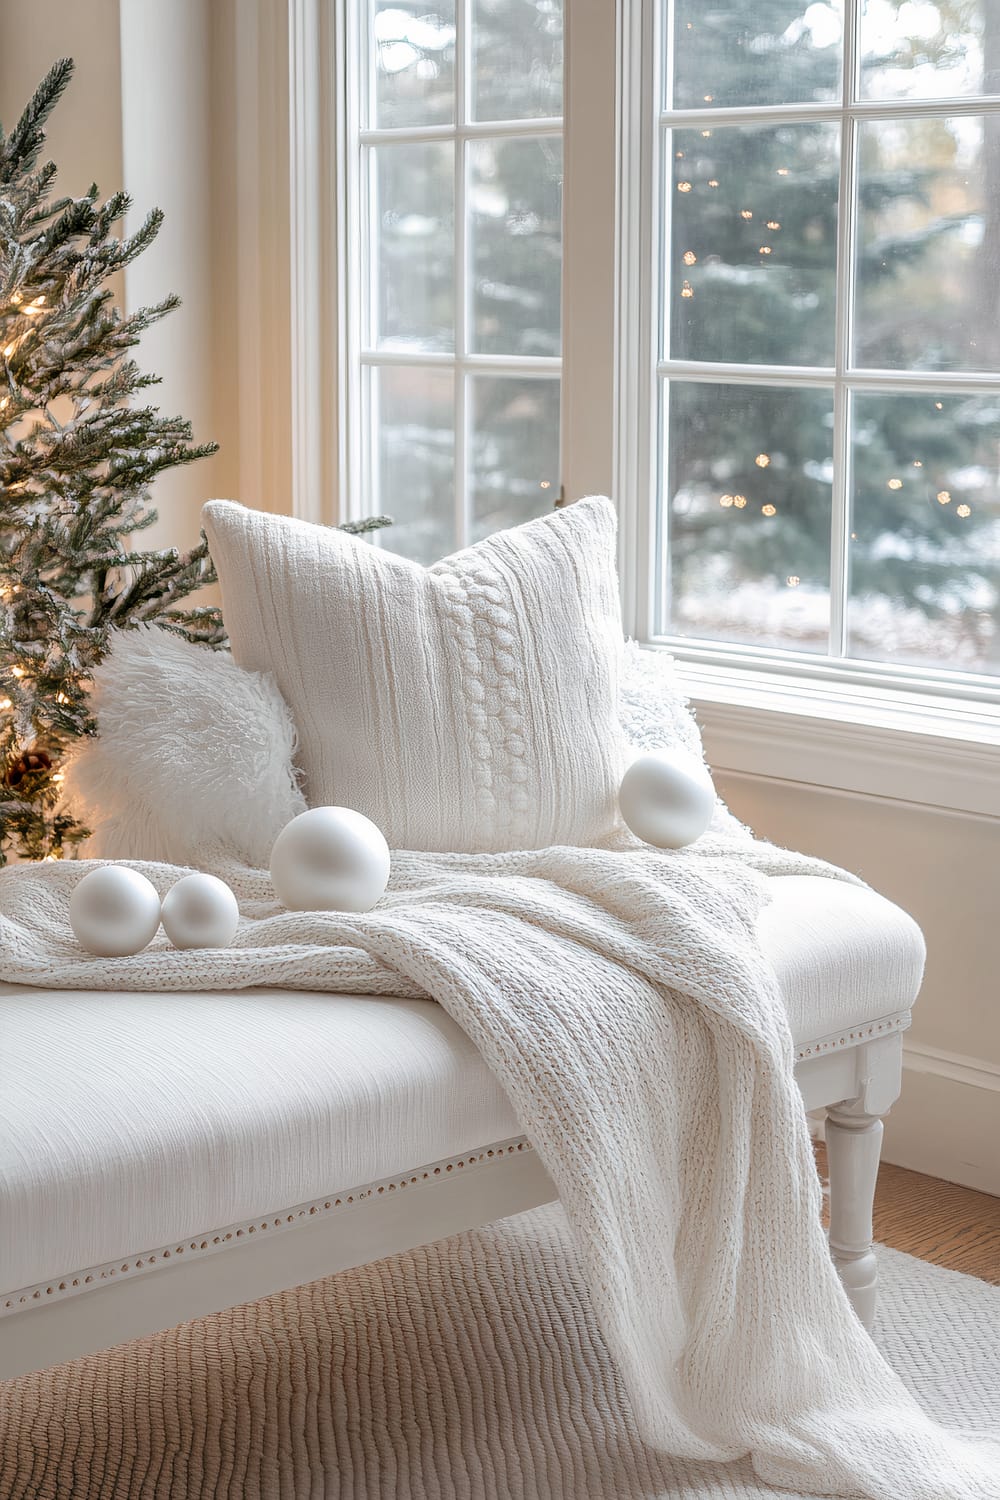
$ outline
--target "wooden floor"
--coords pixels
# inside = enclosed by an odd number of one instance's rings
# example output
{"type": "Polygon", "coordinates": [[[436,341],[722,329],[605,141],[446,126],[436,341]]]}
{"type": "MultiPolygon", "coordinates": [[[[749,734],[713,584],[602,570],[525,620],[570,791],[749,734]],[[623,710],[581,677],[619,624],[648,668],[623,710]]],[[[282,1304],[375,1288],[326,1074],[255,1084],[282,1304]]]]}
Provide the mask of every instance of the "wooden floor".
{"type": "MultiPolygon", "coordinates": [[[[874,1215],[875,1240],[925,1260],[960,1271],[1000,1286],[1000,1198],[885,1163],[880,1168],[874,1215]]],[[[817,1144],[817,1160],[822,1178],[826,1176],[825,1148],[817,1144]]]]}

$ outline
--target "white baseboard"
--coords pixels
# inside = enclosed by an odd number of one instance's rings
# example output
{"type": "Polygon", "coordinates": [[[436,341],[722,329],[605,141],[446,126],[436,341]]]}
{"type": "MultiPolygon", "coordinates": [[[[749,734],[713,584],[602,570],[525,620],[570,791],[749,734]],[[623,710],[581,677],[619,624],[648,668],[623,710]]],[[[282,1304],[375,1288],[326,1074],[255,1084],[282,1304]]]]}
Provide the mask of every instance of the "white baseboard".
{"type": "Polygon", "coordinates": [[[904,1044],[904,1067],[902,1095],[885,1121],[883,1160],[1000,1197],[1000,1066],[990,1061],[970,1058],[914,1042],[904,1044]]]}
{"type": "MultiPolygon", "coordinates": [[[[1000,1065],[988,1060],[971,1058],[908,1040],[903,1049],[903,1087],[901,1096],[886,1118],[882,1160],[1000,1197],[1000,1065]]],[[[824,1139],[823,1116],[818,1112],[809,1116],[810,1134],[815,1141],[824,1139]]]]}

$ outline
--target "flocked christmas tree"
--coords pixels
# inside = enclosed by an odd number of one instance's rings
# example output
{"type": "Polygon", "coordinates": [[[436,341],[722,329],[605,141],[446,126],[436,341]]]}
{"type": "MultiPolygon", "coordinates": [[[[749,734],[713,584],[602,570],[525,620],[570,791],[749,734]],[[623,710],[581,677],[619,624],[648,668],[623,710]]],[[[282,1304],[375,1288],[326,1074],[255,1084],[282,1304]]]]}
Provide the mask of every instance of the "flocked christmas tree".
{"type": "MultiPolygon", "coordinates": [[[[192,550],[137,550],[130,539],[156,520],[148,489],[158,473],[215,452],[215,444],[194,444],[190,423],[144,403],[143,394],[158,378],[141,372],[130,353],[145,329],[179,304],[173,295],[152,307],[125,314],[115,305],[108,281],[153,242],[162,214],[154,210],[135,234],[118,237],[111,231],[130,205],[124,192],[101,202],[95,185],[82,197],[54,197],[55,164],[39,164],[46,121],[72,75],[72,61],[63,59],[50,70],[9,135],[0,128],[0,858],[60,858],[85,838],[88,832],[62,803],[60,760],[73,741],[96,730],[87,699],[92,670],[108,650],[111,630],[152,622],[210,646],[224,644],[224,626],[217,606],[193,604],[189,597],[216,579],[204,538],[192,550]]],[[[347,528],[358,531],[385,524],[383,517],[347,528]]]]}

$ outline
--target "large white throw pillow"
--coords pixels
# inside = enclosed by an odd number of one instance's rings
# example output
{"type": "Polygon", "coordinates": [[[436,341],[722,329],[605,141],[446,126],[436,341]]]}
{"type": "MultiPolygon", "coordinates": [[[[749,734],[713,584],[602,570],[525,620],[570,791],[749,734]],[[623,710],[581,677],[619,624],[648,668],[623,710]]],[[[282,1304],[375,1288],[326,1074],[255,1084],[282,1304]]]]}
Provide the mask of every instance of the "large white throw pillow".
{"type": "Polygon", "coordinates": [[[336,530],[212,500],[203,513],[235,660],[242,666],[272,674],[294,718],[299,738],[298,759],[309,804],[345,804],[373,818],[393,847],[466,852],[594,843],[612,831],[626,748],[617,713],[623,643],[615,560],[615,512],[610,500],[594,497],[487,539],[428,568],[336,530]]]}

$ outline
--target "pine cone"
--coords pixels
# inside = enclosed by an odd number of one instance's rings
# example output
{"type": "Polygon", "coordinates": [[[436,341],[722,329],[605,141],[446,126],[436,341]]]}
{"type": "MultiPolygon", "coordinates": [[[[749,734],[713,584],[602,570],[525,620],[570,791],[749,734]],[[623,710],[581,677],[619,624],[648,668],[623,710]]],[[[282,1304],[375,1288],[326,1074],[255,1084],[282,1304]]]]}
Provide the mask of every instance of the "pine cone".
{"type": "Polygon", "coordinates": [[[52,759],[46,751],[36,746],[24,752],[7,766],[3,779],[5,784],[12,789],[16,788],[28,777],[40,772],[48,772],[52,767],[52,759]]]}

